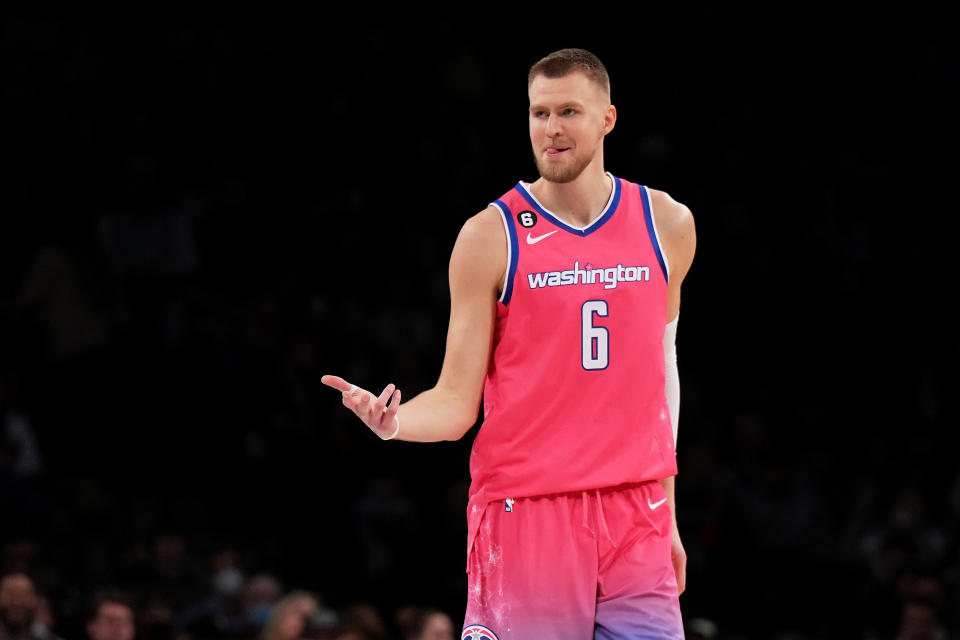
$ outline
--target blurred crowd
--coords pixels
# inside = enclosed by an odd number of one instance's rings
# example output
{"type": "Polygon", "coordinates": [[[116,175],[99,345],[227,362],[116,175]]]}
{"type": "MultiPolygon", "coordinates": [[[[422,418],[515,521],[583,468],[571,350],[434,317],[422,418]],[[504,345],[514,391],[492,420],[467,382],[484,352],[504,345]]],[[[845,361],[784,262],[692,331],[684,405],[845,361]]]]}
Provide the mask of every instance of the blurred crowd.
{"type": "MultiPolygon", "coordinates": [[[[55,612],[48,599],[38,591],[32,578],[27,573],[13,572],[0,576],[0,638],[7,640],[58,640],[70,638],[96,640],[174,639],[269,640],[454,640],[454,626],[449,616],[438,609],[404,605],[387,618],[368,603],[356,603],[339,612],[327,607],[318,595],[304,590],[286,590],[273,575],[263,574],[246,577],[235,567],[222,566],[213,573],[212,583],[207,590],[190,594],[182,592],[183,608],[173,609],[174,601],[156,593],[147,599],[143,590],[126,591],[114,588],[100,589],[74,604],[79,605],[75,610],[55,612]]],[[[167,591],[166,596],[176,598],[175,594],[167,591]]]]}
{"type": "MultiPolygon", "coordinates": [[[[317,37],[314,20],[295,11],[237,11],[181,21],[152,16],[54,18],[26,14],[3,21],[5,147],[15,159],[0,226],[0,640],[443,639],[457,636],[465,602],[465,512],[471,439],[427,446],[381,442],[350,417],[318,379],[333,372],[373,389],[397,382],[407,399],[434,384],[442,360],[447,313],[446,262],[461,222],[530,171],[523,118],[525,65],[554,43],[518,38],[529,50],[488,51],[449,22],[423,39],[404,36],[419,27],[412,13],[363,18],[365,29],[349,39],[317,37]],[[418,60],[417,74],[384,67],[397,59],[418,60]]],[[[757,33],[734,4],[708,3],[696,10],[639,4],[615,28],[628,29],[594,47],[610,68],[621,121],[608,147],[613,172],[669,191],[697,215],[700,249],[686,288],[678,341],[682,394],[677,495],[679,525],[689,557],[688,588],[681,601],[692,640],[813,639],[936,640],[960,637],[960,469],[944,438],[958,423],[953,389],[960,355],[948,314],[928,313],[913,302],[942,299],[936,257],[953,255],[948,233],[903,233],[903,212],[936,210],[900,199],[920,177],[952,185],[947,164],[919,171],[930,140],[947,140],[960,62],[951,34],[931,29],[907,52],[910,24],[897,14],[897,46],[890,46],[883,15],[844,25],[770,6],[757,33]],[[645,83],[631,83],[635,60],[658,59],[677,42],[696,41],[710,56],[679,55],[644,69],[645,83]],[[889,128],[890,113],[917,104],[926,110],[905,128],[889,128]],[[832,63],[814,67],[807,52],[812,27],[832,63]],[[670,86],[670,100],[653,101],[636,86],[670,86]],[[635,32],[651,12],[662,28],[635,32]],[[903,90],[890,92],[891,68],[903,90]]]]}

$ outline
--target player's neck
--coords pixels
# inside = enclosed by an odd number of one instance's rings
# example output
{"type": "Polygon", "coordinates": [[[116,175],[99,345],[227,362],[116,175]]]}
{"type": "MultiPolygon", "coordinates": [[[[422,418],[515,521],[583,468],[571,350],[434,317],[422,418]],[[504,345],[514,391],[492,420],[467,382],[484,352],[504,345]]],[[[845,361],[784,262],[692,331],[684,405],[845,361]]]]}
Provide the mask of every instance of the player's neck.
{"type": "Polygon", "coordinates": [[[578,228],[586,227],[603,212],[609,200],[613,186],[612,181],[604,171],[601,163],[589,165],[575,180],[567,183],[549,182],[542,177],[530,185],[530,190],[540,203],[564,222],[578,228]]]}

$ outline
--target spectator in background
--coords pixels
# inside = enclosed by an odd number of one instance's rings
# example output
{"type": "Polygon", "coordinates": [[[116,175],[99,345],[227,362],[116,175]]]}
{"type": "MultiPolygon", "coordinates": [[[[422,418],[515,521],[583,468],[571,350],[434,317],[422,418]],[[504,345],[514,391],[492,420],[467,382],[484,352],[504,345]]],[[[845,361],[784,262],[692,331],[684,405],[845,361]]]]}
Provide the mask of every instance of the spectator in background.
{"type": "Polygon", "coordinates": [[[454,629],[452,621],[448,615],[438,609],[428,608],[409,607],[400,611],[397,616],[396,622],[401,631],[403,640],[454,640],[454,629]]]}
{"type": "Polygon", "coordinates": [[[183,611],[174,624],[174,637],[178,640],[248,640],[256,633],[247,615],[243,600],[246,578],[237,566],[224,566],[216,570],[212,578],[212,594],[183,611]]]}
{"type": "Polygon", "coordinates": [[[304,637],[308,627],[308,622],[314,614],[320,610],[318,599],[311,593],[304,591],[293,591],[279,600],[274,606],[264,627],[257,640],[297,640],[304,637]]]}
{"type": "Polygon", "coordinates": [[[685,631],[687,640],[715,640],[718,636],[718,629],[716,624],[711,620],[703,618],[695,618],[686,622],[686,629],[685,631]]]}
{"type": "Polygon", "coordinates": [[[165,531],[157,534],[152,543],[152,548],[143,559],[137,558],[130,568],[134,578],[146,589],[153,590],[175,610],[185,609],[194,593],[195,586],[200,580],[188,554],[186,537],[183,531],[165,531]]]}
{"type": "Polygon", "coordinates": [[[142,594],[142,605],[140,611],[140,627],[138,631],[138,640],[168,640],[173,637],[173,622],[175,618],[176,611],[169,599],[162,594],[148,590],[142,594]]]}
{"type": "Polygon", "coordinates": [[[448,615],[439,611],[435,611],[426,617],[423,628],[419,636],[415,636],[414,640],[454,640],[454,629],[452,621],[448,615]]]}
{"type": "Polygon", "coordinates": [[[255,628],[255,632],[260,632],[265,626],[273,607],[282,595],[282,586],[277,578],[269,574],[261,573],[251,577],[247,583],[244,594],[244,605],[249,622],[255,628]]]}
{"type": "Polygon", "coordinates": [[[136,632],[134,610],[132,598],[125,593],[117,590],[104,590],[95,595],[86,622],[86,630],[90,640],[133,640],[136,632]]]}
{"type": "Polygon", "coordinates": [[[0,580],[0,640],[61,640],[39,620],[38,615],[41,600],[36,591],[33,581],[27,574],[19,572],[5,574],[0,580]]]}
{"type": "Polygon", "coordinates": [[[931,601],[921,598],[911,598],[904,601],[901,611],[899,629],[895,640],[947,640],[948,637],[941,623],[937,608],[931,601]]]}
{"type": "Polygon", "coordinates": [[[37,437],[30,418],[19,405],[22,401],[19,397],[19,384],[20,372],[0,364],[0,471],[4,464],[4,455],[9,456],[6,461],[11,474],[22,478],[35,477],[42,473],[44,465],[37,437]]]}
{"type": "Polygon", "coordinates": [[[368,603],[358,603],[348,607],[342,614],[340,622],[340,635],[337,636],[337,640],[387,640],[388,636],[387,626],[378,611],[368,603]]]}
{"type": "MultiPolygon", "coordinates": [[[[13,521],[27,531],[31,526],[42,526],[48,507],[41,483],[37,481],[43,474],[44,462],[36,430],[20,389],[23,372],[10,364],[8,344],[5,335],[0,347],[0,511],[3,515],[3,531],[10,534],[13,521]]],[[[0,332],[6,328],[0,323],[0,332]]],[[[11,569],[6,564],[2,569],[11,569]]]]}

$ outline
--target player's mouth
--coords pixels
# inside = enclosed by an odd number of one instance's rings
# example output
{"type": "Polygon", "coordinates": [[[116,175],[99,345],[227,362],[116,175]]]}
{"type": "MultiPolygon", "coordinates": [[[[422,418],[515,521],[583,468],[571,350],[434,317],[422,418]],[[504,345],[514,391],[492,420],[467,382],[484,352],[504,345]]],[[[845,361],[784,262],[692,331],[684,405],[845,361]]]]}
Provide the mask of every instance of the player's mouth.
{"type": "Polygon", "coordinates": [[[546,155],[549,157],[558,157],[562,155],[570,149],[570,147],[565,147],[551,146],[546,149],[546,155]]]}

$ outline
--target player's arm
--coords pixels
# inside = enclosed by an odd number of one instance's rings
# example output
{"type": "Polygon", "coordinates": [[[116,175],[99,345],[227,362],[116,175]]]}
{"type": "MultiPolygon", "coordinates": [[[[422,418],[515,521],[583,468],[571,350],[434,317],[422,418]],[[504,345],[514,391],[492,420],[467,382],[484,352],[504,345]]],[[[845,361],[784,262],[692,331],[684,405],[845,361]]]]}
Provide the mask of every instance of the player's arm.
{"type": "Polygon", "coordinates": [[[437,385],[400,405],[401,393],[391,383],[378,397],[335,376],[323,376],[322,382],[343,392],[343,403],[381,437],[420,442],[458,440],[477,420],[491,348],[498,290],[506,270],[506,238],[499,212],[490,207],[466,221],[455,243],[449,266],[451,308],[444,360],[437,385]]]}
{"type": "Polygon", "coordinates": [[[681,285],[692,264],[696,247],[696,233],[693,216],[689,208],[675,200],[666,193],[661,191],[651,190],[651,200],[658,236],[669,265],[668,301],[667,322],[674,320],[679,312],[681,285]]]}
{"type": "MultiPolygon", "coordinates": [[[[682,283],[692,263],[696,246],[696,235],[693,217],[689,209],[663,192],[651,191],[651,198],[658,235],[669,266],[667,325],[665,332],[664,346],[666,374],[665,378],[667,398],[676,441],[679,411],[679,380],[676,357],[675,340],[680,304],[680,292],[682,283]]],[[[685,590],[686,572],[686,554],[681,542],[676,520],[675,475],[661,480],[666,494],[673,519],[672,555],[680,594],[685,590]]]]}

